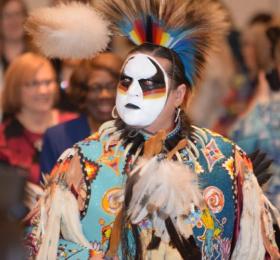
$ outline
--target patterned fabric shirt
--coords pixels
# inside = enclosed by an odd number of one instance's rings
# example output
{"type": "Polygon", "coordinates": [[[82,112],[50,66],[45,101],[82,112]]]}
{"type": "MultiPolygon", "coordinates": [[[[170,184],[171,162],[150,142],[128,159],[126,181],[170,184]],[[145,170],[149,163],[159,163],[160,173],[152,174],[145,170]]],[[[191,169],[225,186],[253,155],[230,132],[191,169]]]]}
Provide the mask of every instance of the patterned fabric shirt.
{"type": "Polygon", "coordinates": [[[272,98],[267,104],[258,104],[245,116],[236,123],[231,134],[231,138],[243,149],[249,154],[259,149],[267,154],[274,162],[273,169],[273,177],[269,184],[267,194],[272,202],[280,209],[280,112],[280,97],[272,98]]]}
{"type": "MultiPolygon", "coordinates": [[[[201,249],[203,259],[229,259],[233,247],[238,236],[242,198],[241,183],[246,173],[244,170],[251,168],[250,163],[243,152],[227,139],[208,130],[195,128],[195,133],[197,137],[194,148],[196,156],[192,156],[188,147],[180,151],[182,162],[192,169],[198,176],[202,191],[207,207],[201,211],[195,210],[186,218],[186,222],[192,225],[195,239],[197,244],[201,249]]],[[[107,251],[114,220],[122,205],[115,200],[114,195],[124,188],[126,179],[127,158],[123,157],[125,148],[121,147],[117,150],[115,145],[106,150],[106,138],[99,139],[99,135],[95,134],[76,145],[71,151],[71,156],[59,160],[53,171],[53,175],[67,174],[74,154],[78,156],[84,179],[86,196],[85,197],[84,209],[81,213],[81,222],[84,235],[91,244],[93,249],[88,249],[61,237],[59,241],[58,254],[59,259],[87,259],[91,256],[101,255],[107,251]]],[[[35,235],[38,227],[38,215],[31,219],[32,228],[27,235],[27,242],[31,255],[36,255],[40,246],[40,239],[35,235]]],[[[167,259],[178,259],[178,252],[167,244],[161,246],[154,252],[150,252],[152,259],[160,259],[162,255],[167,259]]],[[[152,231],[151,223],[147,222],[138,224],[142,234],[152,231]]]]}

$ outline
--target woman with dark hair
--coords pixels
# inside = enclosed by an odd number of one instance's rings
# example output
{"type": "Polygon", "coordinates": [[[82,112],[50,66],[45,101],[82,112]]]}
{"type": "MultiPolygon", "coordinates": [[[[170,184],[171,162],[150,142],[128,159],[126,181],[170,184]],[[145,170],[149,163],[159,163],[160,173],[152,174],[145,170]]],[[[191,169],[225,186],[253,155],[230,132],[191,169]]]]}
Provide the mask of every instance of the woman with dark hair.
{"type": "MultiPolygon", "coordinates": [[[[225,259],[263,259],[267,256],[277,259],[279,254],[273,235],[271,219],[273,214],[278,218],[277,211],[263,195],[253,171],[253,165],[244,152],[232,142],[206,129],[201,129],[191,125],[187,118],[186,107],[191,91],[197,84],[208,54],[224,34],[226,27],[226,16],[217,2],[207,0],[195,1],[103,0],[98,10],[123,34],[138,46],[127,57],[123,65],[117,89],[116,105],[112,112],[115,120],[104,123],[97,132],[64,152],[54,168],[44,196],[31,214],[31,230],[26,237],[31,255],[41,259],[65,258],[72,259],[225,259]]],[[[86,43],[87,34],[83,38],[83,46],[75,45],[75,52],[91,53],[99,49],[90,40],[86,43]]],[[[37,33],[43,31],[39,13],[31,16],[29,23],[37,33]]],[[[101,36],[96,32],[92,37],[100,40],[101,36]]]]}
{"type": "Polygon", "coordinates": [[[23,26],[25,20],[27,16],[27,8],[25,4],[22,0],[1,0],[0,5],[0,87],[2,87],[3,81],[3,76],[10,63],[18,56],[29,49],[27,37],[24,31],[23,26]]]}

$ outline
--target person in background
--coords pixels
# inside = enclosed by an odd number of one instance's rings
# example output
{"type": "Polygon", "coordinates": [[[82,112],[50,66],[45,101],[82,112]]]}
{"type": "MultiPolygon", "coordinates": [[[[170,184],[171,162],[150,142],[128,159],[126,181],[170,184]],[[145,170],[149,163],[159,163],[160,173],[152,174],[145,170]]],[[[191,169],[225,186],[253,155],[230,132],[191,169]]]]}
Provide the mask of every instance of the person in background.
{"type": "Polygon", "coordinates": [[[119,72],[121,68],[121,59],[113,53],[106,52],[98,55],[91,61],[85,62],[73,72],[70,80],[69,99],[77,111],[81,112],[81,116],[68,122],[49,128],[44,135],[43,147],[40,160],[41,168],[41,173],[50,173],[58,158],[64,150],[72,146],[77,142],[82,140],[97,130],[100,125],[111,118],[111,112],[114,106],[117,81],[119,77],[119,72]]]}
{"type": "Polygon", "coordinates": [[[30,48],[27,37],[24,32],[23,24],[27,15],[27,8],[22,0],[1,0],[0,3],[0,89],[3,85],[4,72],[7,70],[9,64],[19,55],[26,51],[30,48]]]}
{"type": "Polygon", "coordinates": [[[58,94],[55,74],[53,68],[47,59],[39,55],[31,53],[26,53],[16,58],[8,68],[5,78],[5,85],[3,91],[3,98],[2,109],[4,113],[4,120],[0,127],[0,160],[14,166],[20,167],[28,171],[28,180],[34,183],[38,183],[40,178],[39,161],[39,154],[41,150],[43,134],[47,128],[61,122],[72,119],[75,115],[68,113],[62,113],[53,108],[58,94]]]}
{"type": "MultiPolygon", "coordinates": [[[[203,127],[212,128],[214,123],[220,115],[223,105],[222,100],[226,95],[230,87],[232,79],[236,73],[235,66],[235,58],[237,55],[233,54],[229,41],[228,37],[224,37],[220,43],[220,47],[217,51],[213,52],[209,58],[209,62],[207,65],[205,72],[205,76],[203,80],[197,89],[195,94],[193,97],[189,106],[189,111],[191,119],[197,126],[203,127]]],[[[222,7],[229,17],[231,31],[234,27],[234,21],[230,14],[229,8],[224,4],[222,4],[222,7]]],[[[222,3],[218,0],[217,2],[222,3]]]]}
{"type": "Polygon", "coordinates": [[[251,18],[247,26],[243,31],[241,35],[241,40],[240,42],[242,55],[244,63],[239,64],[236,68],[236,73],[232,77],[228,91],[221,101],[222,105],[222,109],[218,118],[212,127],[213,130],[218,132],[223,135],[228,136],[231,128],[236,121],[239,115],[245,113],[249,110],[252,102],[252,99],[255,93],[258,82],[258,72],[270,69],[272,65],[272,61],[270,53],[270,44],[266,36],[266,30],[271,22],[273,21],[273,17],[269,14],[263,13],[259,13],[251,18]]]}
{"type": "Polygon", "coordinates": [[[280,117],[279,113],[280,109],[280,26],[273,26],[266,31],[271,42],[271,46],[270,50],[274,61],[274,67],[266,72],[260,72],[258,78],[258,85],[255,94],[252,99],[251,106],[247,113],[240,117],[233,127],[231,133],[231,138],[239,144],[248,154],[258,149],[266,153],[273,162],[272,168],[274,175],[268,187],[267,193],[274,204],[280,209],[280,129],[280,117]]]}
{"type": "Polygon", "coordinates": [[[242,33],[241,43],[242,51],[243,56],[248,75],[251,84],[256,86],[256,83],[258,76],[259,71],[262,70],[264,71],[270,68],[272,62],[270,54],[270,44],[266,36],[266,31],[273,19],[274,18],[269,19],[268,14],[266,18],[261,19],[262,15],[258,14],[252,18],[248,25],[242,33]]]}

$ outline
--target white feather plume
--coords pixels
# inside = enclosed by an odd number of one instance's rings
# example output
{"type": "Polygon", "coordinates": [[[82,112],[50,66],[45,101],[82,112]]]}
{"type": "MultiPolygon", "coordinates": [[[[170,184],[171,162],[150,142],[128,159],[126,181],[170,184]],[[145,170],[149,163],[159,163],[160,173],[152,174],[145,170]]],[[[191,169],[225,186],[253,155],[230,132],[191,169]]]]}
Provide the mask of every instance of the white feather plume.
{"type": "Polygon", "coordinates": [[[242,190],[243,194],[243,206],[240,225],[240,232],[232,256],[232,260],[247,259],[264,260],[266,251],[265,250],[261,229],[261,217],[262,203],[261,201],[262,197],[262,193],[261,189],[258,184],[257,180],[254,174],[250,172],[245,178],[242,190]]]}
{"type": "Polygon", "coordinates": [[[149,160],[143,159],[140,163],[140,168],[137,173],[135,172],[132,174],[138,174],[138,178],[133,187],[133,192],[131,201],[129,207],[128,214],[133,224],[139,223],[146,217],[150,215],[156,235],[162,238],[162,240],[168,242],[169,238],[166,231],[165,220],[169,217],[171,218],[178,232],[187,238],[192,234],[192,230],[184,220],[194,206],[200,208],[203,206],[203,200],[201,192],[199,188],[197,176],[186,166],[181,163],[169,160],[164,160],[158,161],[158,157],[154,157],[149,160]]]}
{"type": "Polygon", "coordinates": [[[56,258],[60,231],[61,205],[63,205],[63,197],[59,195],[57,190],[55,190],[54,193],[50,194],[51,196],[46,195],[46,197],[41,199],[40,204],[40,211],[41,213],[39,225],[38,234],[42,239],[42,242],[37,256],[35,258],[39,260],[54,259],[56,258]]]}
{"type": "Polygon", "coordinates": [[[59,239],[61,232],[65,239],[69,240],[87,248],[91,249],[91,244],[87,240],[82,232],[82,228],[79,217],[79,212],[78,205],[77,201],[72,193],[65,187],[60,184],[54,184],[53,186],[48,188],[45,192],[45,196],[41,198],[39,202],[40,208],[40,219],[38,232],[37,236],[41,238],[41,243],[39,251],[36,259],[40,260],[49,259],[56,259],[57,252],[59,239]]]}
{"type": "Polygon", "coordinates": [[[79,244],[88,248],[89,248],[93,247],[91,245],[85,237],[82,231],[82,226],[80,220],[80,216],[79,212],[78,203],[73,194],[68,190],[67,190],[65,191],[64,192],[64,204],[62,207],[61,229],[61,232],[64,238],[65,239],[79,244]]]}
{"type": "Polygon", "coordinates": [[[110,33],[108,28],[109,24],[100,14],[96,12],[94,8],[89,5],[73,1],[73,2],[67,4],[63,4],[53,7],[47,7],[38,9],[32,12],[27,20],[25,27],[27,32],[32,36],[34,43],[44,55],[49,57],[68,58],[89,58],[106,49],[107,46],[110,40],[110,33]]]}

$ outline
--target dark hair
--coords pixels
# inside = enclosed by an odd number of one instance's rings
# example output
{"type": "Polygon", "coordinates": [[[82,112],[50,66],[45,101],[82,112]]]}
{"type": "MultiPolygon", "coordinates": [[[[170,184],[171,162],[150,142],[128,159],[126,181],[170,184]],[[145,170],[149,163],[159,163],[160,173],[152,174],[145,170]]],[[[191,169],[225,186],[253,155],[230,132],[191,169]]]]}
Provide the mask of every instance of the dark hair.
{"type": "Polygon", "coordinates": [[[129,54],[131,54],[137,52],[144,52],[151,53],[151,55],[157,57],[164,58],[170,61],[170,67],[167,71],[168,77],[172,80],[173,84],[172,84],[174,88],[178,87],[179,85],[184,84],[190,89],[191,89],[191,84],[185,75],[185,69],[183,64],[177,53],[170,49],[162,46],[156,45],[149,43],[145,43],[143,44],[138,46],[132,50],[129,54]]]}
{"type": "Polygon", "coordinates": [[[69,87],[67,90],[67,96],[71,104],[71,110],[78,112],[85,112],[84,104],[85,102],[87,92],[86,85],[91,71],[89,63],[86,61],[81,64],[81,65],[76,67],[73,71],[70,77],[69,82],[69,87]]]}
{"type": "Polygon", "coordinates": [[[269,24],[272,20],[273,18],[271,14],[269,13],[262,12],[255,14],[249,21],[249,25],[260,24],[260,23],[263,24],[269,24]]]}
{"type": "Polygon", "coordinates": [[[85,102],[88,92],[88,82],[91,77],[92,72],[96,70],[101,70],[105,71],[111,75],[117,81],[119,74],[115,71],[109,67],[97,64],[91,61],[84,61],[81,65],[76,68],[75,68],[70,77],[69,85],[70,85],[69,89],[67,94],[70,101],[71,105],[73,111],[83,113],[87,113],[86,107],[85,106],[85,102]]]}
{"type": "MultiPolygon", "coordinates": [[[[275,64],[279,65],[280,60],[279,59],[279,53],[280,33],[280,27],[278,26],[271,26],[271,27],[267,29],[266,33],[269,40],[270,40],[271,46],[271,54],[273,61],[274,59],[275,64]]],[[[272,69],[266,73],[266,78],[272,91],[279,91],[280,89],[280,79],[278,70],[275,68],[272,69]]]]}
{"type": "Polygon", "coordinates": [[[270,40],[271,46],[271,54],[273,59],[275,59],[276,53],[276,49],[278,42],[279,44],[280,38],[280,27],[278,26],[271,26],[271,27],[267,29],[266,33],[269,40],[270,40]]]}

